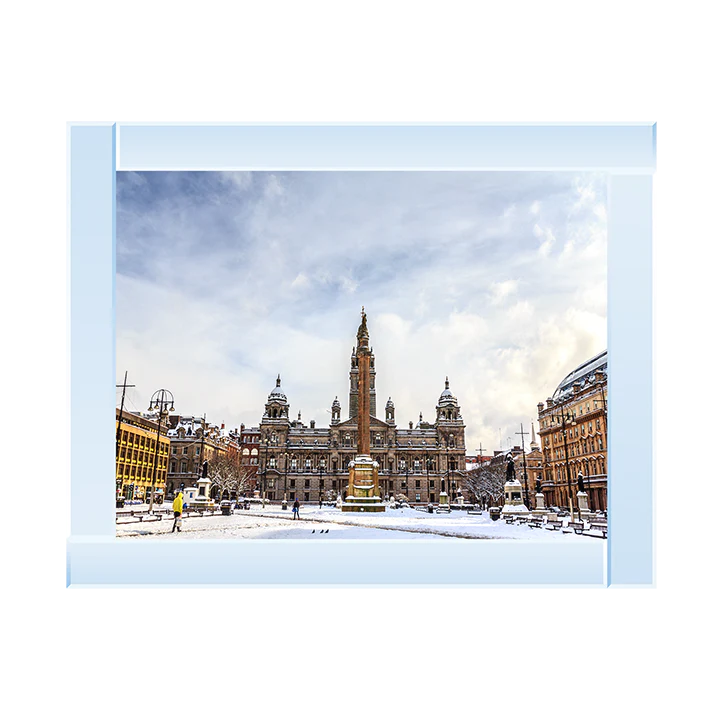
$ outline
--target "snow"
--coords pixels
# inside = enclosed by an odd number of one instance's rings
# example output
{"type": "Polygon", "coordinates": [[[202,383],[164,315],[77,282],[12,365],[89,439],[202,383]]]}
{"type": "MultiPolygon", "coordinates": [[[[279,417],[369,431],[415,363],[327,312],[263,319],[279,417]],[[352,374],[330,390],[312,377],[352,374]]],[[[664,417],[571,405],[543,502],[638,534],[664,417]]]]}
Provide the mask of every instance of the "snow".
{"type": "Polygon", "coordinates": [[[378,539],[439,540],[466,539],[512,539],[544,542],[565,540],[567,544],[603,544],[602,539],[578,535],[564,535],[560,532],[507,523],[502,519],[493,522],[486,511],[479,515],[467,515],[466,511],[452,510],[449,514],[437,515],[413,508],[391,509],[381,513],[366,513],[343,512],[333,507],[320,507],[312,504],[300,508],[300,521],[293,521],[291,507],[286,512],[276,505],[235,512],[228,516],[183,517],[183,532],[171,535],[172,519],[158,522],[136,522],[117,525],[117,538],[201,539],[316,539],[322,530],[327,530],[320,539],[329,540],[378,539]]]}

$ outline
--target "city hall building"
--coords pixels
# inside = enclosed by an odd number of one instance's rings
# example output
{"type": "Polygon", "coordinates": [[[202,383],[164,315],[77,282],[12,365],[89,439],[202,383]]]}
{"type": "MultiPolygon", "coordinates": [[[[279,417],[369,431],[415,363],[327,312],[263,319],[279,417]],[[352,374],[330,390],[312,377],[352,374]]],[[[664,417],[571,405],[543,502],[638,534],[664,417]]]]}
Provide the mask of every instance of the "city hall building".
{"type": "MultiPolygon", "coordinates": [[[[301,420],[301,414],[293,421],[289,414],[290,405],[279,376],[268,398],[260,425],[259,466],[260,493],[271,501],[294,500],[316,502],[344,497],[348,483],[348,465],[357,453],[357,417],[359,405],[359,375],[357,355],[354,347],[351,357],[348,416],[342,416],[342,408],[337,396],[332,404],[330,426],[321,429],[311,420],[307,426],[301,420]]],[[[371,456],[379,465],[379,485],[384,498],[404,496],[412,503],[438,502],[441,490],[453,493],[461,487],[461,474],[465,469],[465,427],[457,398],[451,393],[448,378],[436,405],[436,420],[432,423],[424,421],[421,414],[417,425],[409,424],[409,429],[399,429],[396,424],[394,403],[391,398],[385,404],[382,416],[377,416],[375,357],[372,352],[369,375],[371,456]]]]}

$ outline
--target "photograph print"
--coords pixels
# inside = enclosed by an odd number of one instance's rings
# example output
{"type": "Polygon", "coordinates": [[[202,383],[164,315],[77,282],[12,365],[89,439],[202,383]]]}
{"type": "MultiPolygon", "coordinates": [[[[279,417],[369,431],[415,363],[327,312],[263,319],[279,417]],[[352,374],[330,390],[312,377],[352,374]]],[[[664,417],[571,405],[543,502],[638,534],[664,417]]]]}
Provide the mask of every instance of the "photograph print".
{"type": "Polygon", "coordinates": [[[120,540],[149,539],[498,540],[603,545],[607,534],[607,175],[602,173],[404,171],[124,172],[116,173],[116,535],[120,540]]]}

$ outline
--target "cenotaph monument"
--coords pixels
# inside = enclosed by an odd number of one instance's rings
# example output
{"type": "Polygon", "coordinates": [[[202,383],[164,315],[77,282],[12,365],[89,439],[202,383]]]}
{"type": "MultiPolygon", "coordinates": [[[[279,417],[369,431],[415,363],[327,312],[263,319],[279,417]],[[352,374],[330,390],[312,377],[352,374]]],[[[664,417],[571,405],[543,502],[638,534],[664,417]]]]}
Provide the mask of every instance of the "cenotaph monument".
{"type": "Polygon", "coordinates": [[[505,498],[505,504],[501,511],[501,515],[528,514],[529,511],[522,498],[522,485],[515,477],[514,461],[511,453],[509,451],[506,456],[507,467],[506,470],[506,480],[504,488],[505,498]]]}
{"type": "Polygon", "coordinates": [[[357,454],[349,464],[349,481],[346,499],[341,506],[341,510],[347,512],[384,512],[386,508],[382,501],[378,479],[378,463],[371,458],[370,451],[371,438],[370,433],[370,364],[371,352],[365,311],[362,306],[362,319],[357,334],[358,384],[359,391],[357,421],[357,454]]]}

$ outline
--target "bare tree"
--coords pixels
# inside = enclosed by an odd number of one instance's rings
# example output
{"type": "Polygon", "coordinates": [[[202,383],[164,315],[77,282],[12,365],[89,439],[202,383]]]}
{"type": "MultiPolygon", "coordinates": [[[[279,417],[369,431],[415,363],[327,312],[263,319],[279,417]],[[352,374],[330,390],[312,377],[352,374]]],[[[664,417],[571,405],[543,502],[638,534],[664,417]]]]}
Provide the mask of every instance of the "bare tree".
{"type": "Polygon", "coordinates": [[[505,479],[503,467],[499,465],[481,465],[470,470],[465,471],[462,475],[464,488],[469,491],[480,505],[484,506],[485,502],[495,505],[499,504],[504,498],[504,489],[505,479]]]}
{"type": "Polygon", "coordinates": [[[218,488],[220,498],[227,492],[229,498],[243,496],[251,485],[254,473],[251,467],[242,465],[237,455],[230,454],[222,455],[216,452],[209,463],[212,488],[218,488]]]}

